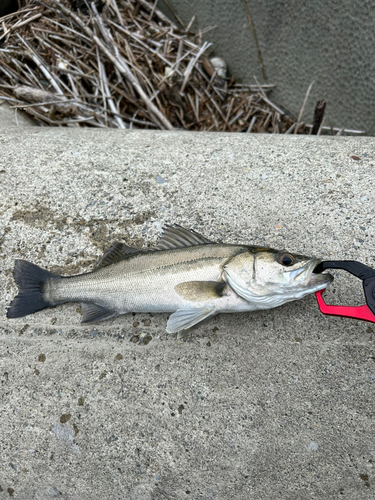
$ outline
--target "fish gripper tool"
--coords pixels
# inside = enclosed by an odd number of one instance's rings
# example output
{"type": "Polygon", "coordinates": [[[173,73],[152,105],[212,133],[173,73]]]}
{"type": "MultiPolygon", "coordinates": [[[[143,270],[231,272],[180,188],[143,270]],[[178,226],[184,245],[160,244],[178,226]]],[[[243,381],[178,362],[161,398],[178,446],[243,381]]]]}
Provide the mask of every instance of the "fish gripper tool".
{"type": "Polygon", "coordinates": [[[325,303],[322,295],[325,290],[321,290],[315,293],[321,312],[326,315],[332,315],[352,318],[375,323],[375,270],[359,262],[347,260],[349,261],[323,261],[314,269],[314,273],[320,273],[327,269],[342,269],[362,280],[366,304],[361,306],[351,306],[329,305],[325,303]]]}

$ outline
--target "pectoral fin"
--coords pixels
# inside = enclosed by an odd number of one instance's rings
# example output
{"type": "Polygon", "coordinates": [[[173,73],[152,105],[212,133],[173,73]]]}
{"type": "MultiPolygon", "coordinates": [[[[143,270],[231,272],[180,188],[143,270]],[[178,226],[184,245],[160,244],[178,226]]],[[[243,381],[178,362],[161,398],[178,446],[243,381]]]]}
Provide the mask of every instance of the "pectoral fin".
{"type": "Polygon", "coordinates": [[[212,315],[216,312],[212,310],[202,309],[179,309],[174,313],[172,314],[168,320],[167,327],[167,333],[176,333],[182,330],[186,330],[188,329],[212,315]]]}
{"type": "Polygon", "coordinates": [[[81,323],[89,323],[98,322],[117,316],[119,312],[111,310],[107,308],[94,303],[81,303],[82,316],[81,323]]]}
{"type": "Polygon", "coordinates": [[[188,301],[199,302],[220,298],[222,296],[223,290],[227,285],[225,282],[207,281],[193,281],[189,282],[184,282],[179,284],[175,286],[175,290],[180,296],[188,301]]]}

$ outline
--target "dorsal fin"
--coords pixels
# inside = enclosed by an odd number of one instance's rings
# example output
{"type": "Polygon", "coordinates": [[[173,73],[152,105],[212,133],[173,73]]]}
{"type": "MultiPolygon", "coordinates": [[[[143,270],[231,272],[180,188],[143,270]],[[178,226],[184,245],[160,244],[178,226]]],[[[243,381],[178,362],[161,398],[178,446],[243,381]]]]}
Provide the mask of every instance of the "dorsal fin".
{"type": "Polygon", "coordinates": [[[189,247],[201,245],[214,243],[201,235],[197,233],[193,230],[188,230],[178,225],[168,225],[163,228],[163,233],[159,241],[153,250],[165,250],[189,247]]]}
{"type": "Polygon", "coordinates": [[[138,253],[141,251],[137,249],[132,247],[131,247],[119,242],[115,242],[104,254],[98,262],[94,268],[94,271],[120,261],[128,257],[132,254],[138,253]]]}
{"type": "Polygon", "coordinates": [[[185,229],[178,225],[168,225],[163,228],[162,236],[155,247],[143,249],[137,249],[116,241],[103,255],[94,268],[94,271],[125,259],[137,253],[144,253],[165,250],[175,249],[214,243],[192,230],[185,229]]]}

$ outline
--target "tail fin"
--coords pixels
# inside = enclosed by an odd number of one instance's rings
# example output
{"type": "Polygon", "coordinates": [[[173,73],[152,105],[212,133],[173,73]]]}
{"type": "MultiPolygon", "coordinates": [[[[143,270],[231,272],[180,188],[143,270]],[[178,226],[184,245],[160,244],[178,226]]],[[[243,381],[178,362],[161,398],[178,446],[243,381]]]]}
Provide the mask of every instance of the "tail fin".
{"type": "Polygon", "coordinates": [[[33,313],[37,311],[55,304],[51,303],[43,299],[43,291],[44,283],[52,278],[60,278],[60,277],[29,262],[22,260],[16,260],[13,275],[19,290],[18,294],[11,303],[7,313],[7,318],[15,318],[25,316],[33,313]]]}

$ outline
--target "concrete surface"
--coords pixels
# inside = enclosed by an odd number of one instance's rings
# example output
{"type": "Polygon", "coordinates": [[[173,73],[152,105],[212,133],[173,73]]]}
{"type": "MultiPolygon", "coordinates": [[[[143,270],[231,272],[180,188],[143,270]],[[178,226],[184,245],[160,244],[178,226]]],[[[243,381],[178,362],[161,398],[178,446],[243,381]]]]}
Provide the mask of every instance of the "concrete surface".
{"type": "MultiPolygon", "coordinates": [[[[375,72],[374,36],[375,11],[374,3],[357,0],[339,0],[306,2],[278,0],[257,1],[246,0],[257,35],[268,82],[276,85],[272,98],[288,108],[298,117],[308,86],[315,80],[304,114],[304,119],[311,123],[315,104],[319,99],[327,100],[326,114],[334,126],[365,130],[368,135],[375,135],[375,123],[373,111],[375,107],[375,94],[373,90],[373,76],[375,72]]],[[[215,55],[223,57],[236,79],[254,83],[253,75],[262,81],[255,42],[242,0],[167,0],[187,25],[195,14],[197,19],[193,26],[193,31],[216,25],[216,29],[204,34],[204,39],[214,43],[215,55]]],[[[162,0],[157,4],[171,19],[176,20],[162,0]]]]}
{"type": "Polygon", "coordinates": [[[0,11],[0,17],[4,16],[10,13],[15,12],[18,8],[18,4],[17,0],[1,0],[0,11]]]}
{"type": "MultiPolygon", "coordinates": [[[[53,498],[81,500],[104,499],[277,499],[373,499],[375,490],[375,348],[374,324],[320,315],[314,296],[267,312],[219,316],[180,336],[165,334],[167,315],[136,314],[89,326],[80,325],[79,304],[64,305],[15,320],[6,320],[6,309],[16,292],[11,274],[15,258],[23,258],[58,272],[70,274],[88,271],[107,246],[117,239],[136,245],[154,245],[163,224],[175,222],[198,231],[211,239],[264,244],[328,258],[352,258],[375,266],[374,235],[374,174],[375,144],[373,139],[267,136],[257,135],[85,130],[25,128],[0,131],[0,225],[1,261],[0,336],[0,498],[49,500],[53,498]]],[[[339,273],[327,293],[327,300],[362,303],[361,282],[339,273]]]]}
{"type": "Polygon", "coordinates": [[[38,126],[35,121],[31,118],[25,113],[19,110],[15,111],[15,108],[11,108],[7,102],[2,101],[0,95],[0,128],[16,127],[34,126],[38,126]]]}

